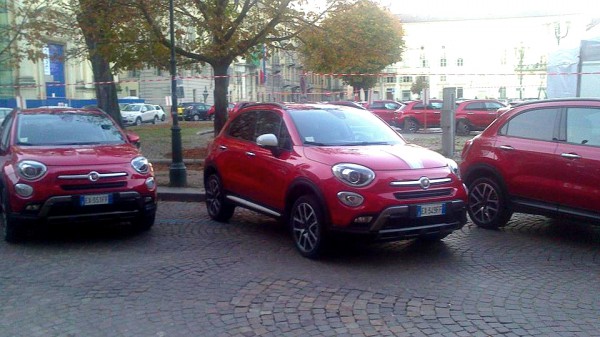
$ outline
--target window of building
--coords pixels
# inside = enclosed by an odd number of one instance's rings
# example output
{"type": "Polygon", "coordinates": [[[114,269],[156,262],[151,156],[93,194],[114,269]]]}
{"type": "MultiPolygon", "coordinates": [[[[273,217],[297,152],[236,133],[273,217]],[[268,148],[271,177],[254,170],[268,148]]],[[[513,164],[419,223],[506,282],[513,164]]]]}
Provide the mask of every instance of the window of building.
{"type": "Polygon", "coordinates": [[[446,75],[441,75],[440,77],[440,81],[442,82],[446,82],[447,80],[447,79],[446,75]]]}
{"type": "Polygon", "coordinates": [[[456,96],[456,98],[463,98],[464,92],[463,88],[461,87],[457,87],[456,96]]]}
{"type": "Polygon", "coordinates": [[[457,66],[462,67],[464,64],[463,58],[458,58],[457,61],[457,66]]]}
{"type": "Polygon", "coordinates": [[[442,58],[440,61],[440,65],[441,67],[445,67],[447,66],[447,62],[446,58],[442,58]]]}
{"type": "Polygon", "coordinates": [[[412,83],[413,81],[412,76],[402,76],[401,80],[403,84],[404,83],[412,83]]]}
{"type": "Polygon", "coordinates": [[[395,76],[390,76],[386,77],[386,82],[389,83],[395,83],[396,81],[396,80],[395,76]]]}

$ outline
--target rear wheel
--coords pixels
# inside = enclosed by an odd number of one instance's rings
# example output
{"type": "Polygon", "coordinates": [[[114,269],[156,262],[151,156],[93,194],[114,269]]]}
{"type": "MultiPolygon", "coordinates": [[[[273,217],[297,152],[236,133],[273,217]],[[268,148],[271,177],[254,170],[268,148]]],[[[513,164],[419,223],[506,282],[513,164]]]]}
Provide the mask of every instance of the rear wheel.
{"type": "Polygon", "coordinates": [[[469,123],[463,120],[459,120],[457,123],[456,127],[456,131],[457,135],[465,136],[470,134],[471,130],[469,123]]]}
{"type": "Polygon", "coordinates": [[[418,131],[419,127],[418,123],[413,119],[406,119],[404,122],[403,132],[404,131],[410,133],[414,133],[418,131]]]}
{"type": "Polygon", "coordinates": [[[200,116],[198,114],[194,114],[193,116],[193,120],[195,121],[199,121],[200,120],[200,116]]]}
{"type": "Polygon", "coordinates": [[[153,122],[151,123],[156,124],[158,122],[159,118],[156,114],[154,118],[153,117],[153,122]]]}
{"type": "Polygon", "coordinates": [[[297,249],[304,257],[311,258],[317,258],[323,249],[324,243],[324,235],[325,219],[320,205],[314,196],[306,195],[297,199],[292,207],[289,220],[289,224],[293,239],[297,249]]]}
{"type": "Polygon", "coordinates": [[[0,221],[2,222],[4,239],[6,242],[15,243],[21,241],[23,237],[23,229],[10,215],[10,206],[7,192],[5,188],[2,188],[1,197],[2,199],[0,203],[1,209],[0,221]]]}
{"type": "Polygon", "coordinates": [[[217,174],[212,173],[208,178],[205,189],[206,191],[206,204],[208,213],[211,218],[217,221],[224,222],[228,221],[233,215],[235,209],[234,205],[228,202],[225,198],[221,181],[217,174]]]}
{"type": "Polygon", "coordinates": [[[160,119],[161,121],[165,121],[166,117],[166,114],[163,114],[160,119]]]}
{"type": "Polygon", "coordinates": [[[512,216],[512,212],[508,207],[505,194],[498,183],[494,179],[486,177],[476,179],[469,187],[468,204],[468,212],[471,219],[477,226],[488,229],[496,229],[505,226],[512,216]]]}
{"type": "Polygon", "coordinates": [[[135,124],[137,126],[138,126],[142,125],[142,121],[141,118],[138,117],[135,121],[134,125],[135,124]]]}

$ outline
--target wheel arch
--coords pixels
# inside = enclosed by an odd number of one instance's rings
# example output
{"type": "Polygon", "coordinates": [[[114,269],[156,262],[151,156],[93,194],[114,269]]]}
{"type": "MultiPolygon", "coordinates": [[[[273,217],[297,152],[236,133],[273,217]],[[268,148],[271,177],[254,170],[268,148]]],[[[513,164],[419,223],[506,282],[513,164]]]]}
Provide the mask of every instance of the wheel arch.
{"type": "Polygon", "coordinates": [[[285,207],[283,217],[286,221],[288,220],[291,212],[291,209],[296,199],[303,195],[309,194],[315,196],[322,208],[322,211],[325,217],[326,227],[328,227],[331,219],[327,205],[324,197],[318,186],[309,180],[305,178],[299,178],[292,182],[289,187],[285,197],[285,207]]]}
{"type": "Polygon", "coordinates": [[[504,179],[498,169],[491,165],[483,163],[479,163],[471,166],[467,171],[463,173],[465,183],[468,188],[472,182],[479,178],[485,177],[494,179],[498,183],[500,188],[508,195],[508,190],[504,179]]]}

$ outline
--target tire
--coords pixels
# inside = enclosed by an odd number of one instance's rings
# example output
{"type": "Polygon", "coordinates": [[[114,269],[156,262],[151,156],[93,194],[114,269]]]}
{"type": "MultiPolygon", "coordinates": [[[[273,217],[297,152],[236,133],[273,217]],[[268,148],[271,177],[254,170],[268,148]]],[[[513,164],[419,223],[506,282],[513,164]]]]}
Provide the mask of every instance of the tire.
{"type": "Polygon", "coordinates": [[[466,136],[470,134],[471,130],[469,123],[463,120],[459,120],[456,125],[456,134],[462,136],[466,136]]]}
{"type": "Polygon", "coordinates": [[[157,123],[159,119],[158,115],[154,115],[156,116],[153,118],[152,124],[156,124],[157,123]]]}
{"type": "Polygon", "coordinates": [[[150,230],[153,226],[155,221],[155,211],[154,211],[150,214],[146,214],[142,216],[134,221],[133,220],[133,225],[136,230],[142,231],[146,231],[150,230]]]}
{"type": "Polygon", "coordinates": [[[164,122],[166,118],[166,114],[163,114],[160,119],[163,123],[164,122]]]}
{"type": "Polygon", "coordinates": [[[200,116],[198,114],[194,114],[192,119],[194,120],[192,121],[198,121],[200,120],[200,116]]]}
{"type": "Polygon", "coordinates": [[[212,173],[208,178],[205,186],[206,194],[206,205],[209,216],[214,220],[221,222],[227,222],[233,215],[235,208],[235,206],[227,201],[224,194],[221,181],[217,174],[212,173]]]}
{"type": "Polygon", "coordinates": [[[5,188],[2,188],[1,197],[2,199],[0,203],[1,207],[0,221],[2,222],[4,241],[11,243],[15,243],[20,242],[23,238],[23,229],[10,215],[10,206],[8,200],[8,195],[5,188]]]}
{"type": "Polygon", "coordinates": [[[408,133],[414,133],[418,131],[419,130],[419,126],[417,122],[413,119],[406,119],[404,122],[403,131],[407,132],[408,133]]]}
{"type": "Polygon", "coordinates": [[[317,258],[322,251],[325,244],[324,236],[325,224],[324,214],[319,203],[314,196],[309,195],[305,195],[298,198],[294,203],[292,207],[289,219],[289,226],[295,246],[302,256],[313,259],[317,258]]]}
{"type": "Polygon", "coordinates": [[[496,229],[505,226],[512,216],[512,212],[507,205],[505,193],[496,180],[486,177],[475,179],[469,186],[468,205],[468,213],[471,220],[479,227],[489,229],[496,229]]]}
{"type": "Polygon", "coordinates": [[[135,121],[134,125],[137,126],[138,126],[142,125],[142,121],[141,118],[138,117],[135,121]]]}

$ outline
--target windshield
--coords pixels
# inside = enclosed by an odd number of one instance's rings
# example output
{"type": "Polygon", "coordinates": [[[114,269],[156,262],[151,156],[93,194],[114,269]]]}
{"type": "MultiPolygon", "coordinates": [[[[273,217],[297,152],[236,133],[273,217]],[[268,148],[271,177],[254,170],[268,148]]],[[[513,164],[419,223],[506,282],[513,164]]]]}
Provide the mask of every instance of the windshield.
{"type": "Polygon", "coordinates": [[[126,105],[123,109],[122,107],[122,111],[140,111],[142,106],[143,105],[139,105],[129,104],[130,105],[126,105]]]}
{"type": "Polygon", "coordinates": [[[62,114],[32,114],[20,115],[18,120],[17,135],[17,144],[34,146],[39,145],[79,145],[102,144],[120,144],[125,143],[125,139],[116,125],[106,115],[99,114],[60,113],[62,114]]]}
{"type": "Polygon", "coordinates": [[[326,108],[309,110],[291,110],[290,114],[305,145],[330,146],[379,145],[393,145],[405,143],[399,135],[385,123],[368,111],[351,108],[341,107],[326,108]]]}

